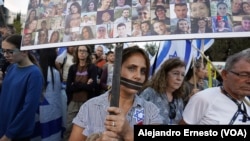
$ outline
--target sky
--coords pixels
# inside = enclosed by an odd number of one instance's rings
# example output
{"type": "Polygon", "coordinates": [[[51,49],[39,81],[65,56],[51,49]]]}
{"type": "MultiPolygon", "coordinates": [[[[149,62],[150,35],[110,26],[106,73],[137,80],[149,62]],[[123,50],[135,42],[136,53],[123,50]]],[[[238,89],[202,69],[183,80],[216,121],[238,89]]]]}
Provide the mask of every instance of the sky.
{"type": "Polygon", "coordinates": [[[5,8],[6,6],[10,11],[19,13],[20,11],[22,14],[26,14],[27,12],[28,4],[29,0],[5,0],[4,4],[5,8]]]}

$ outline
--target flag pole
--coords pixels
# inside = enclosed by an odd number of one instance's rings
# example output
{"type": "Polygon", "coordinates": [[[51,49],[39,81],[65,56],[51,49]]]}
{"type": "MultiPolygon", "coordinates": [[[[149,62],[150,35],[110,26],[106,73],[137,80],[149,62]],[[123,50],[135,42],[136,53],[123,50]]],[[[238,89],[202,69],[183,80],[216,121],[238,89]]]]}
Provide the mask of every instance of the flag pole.
{"type": "MultiPolygon", "coordinates": [[[[205,58],[208,63],[209,61],[212,67],[213,68],[217,71],[215,72],[220,72],[218,70],[213,64],[205,55],[204,53],[203,53],[193,45],[191,46],[198,51],[200,54],[201,52],[201,55],[205,58]]],[[[220,76],[220,73],[219,74],[220,76]]]]}
{"type": "Polygon", "coordinates": [[[195,57],[193,55],[193,66],[192,64],[193,70],[193,79],[194,85],[194,89],[197,89],[196,81],[195,70],[196,72],[195,64],[196,60],[195,62],[195,57]]]}
{"type": "Polygon", "coordinates": [[[212,76],[211,67],[211,63],[209,62],[207,62],[207,66],[208,76],[208,86],[209,88],[212,87],[212,76]]]}
{"type": "MultiPolygon", "coordinates": [[[[117,107],[119,107],[120,88],[120,77],[121,69],[122,55],[124,43],[117,43],[117,46],[115,48],[115,59],[116,57],[114,64],[113,76],[112,81],[111,95],[110,106],[117,107]]],[[[113,114],[115,113],[111,113],[109,114],[113,114]]]]}
{"type": "MultiPolygon", "coordinates": [[[[204,39],[201,39],[201,50],[204,55],[204,39]]],[[[204,63],[204,58],[205,57],[201,56],[201,61],[203,65],[204,63]]]]}

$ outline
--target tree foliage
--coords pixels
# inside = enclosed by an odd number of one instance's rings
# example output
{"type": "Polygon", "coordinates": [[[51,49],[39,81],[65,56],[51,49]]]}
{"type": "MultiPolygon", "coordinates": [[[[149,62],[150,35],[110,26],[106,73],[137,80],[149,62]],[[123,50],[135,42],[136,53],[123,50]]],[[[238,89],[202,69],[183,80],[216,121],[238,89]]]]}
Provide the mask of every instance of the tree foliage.
{"type": "Polygon", "coordinates": [[[18,13],[15,19],[14,18],[13,26],[15,27],[16,31],[17,34],[21,34],[22,28],[21,17],[21,13],[18,13]]]}
{"type": "Polygon", "coordinates": [[[228,56],[243,50],[249,48],[250,48],[250,38],[228,38],[218,39],[220,38],[216,39],[215,40],[214,44],[205,52],[205,54],[210,57],[208,58],[212,61],[226,61],[226,60],[228,56]]]}

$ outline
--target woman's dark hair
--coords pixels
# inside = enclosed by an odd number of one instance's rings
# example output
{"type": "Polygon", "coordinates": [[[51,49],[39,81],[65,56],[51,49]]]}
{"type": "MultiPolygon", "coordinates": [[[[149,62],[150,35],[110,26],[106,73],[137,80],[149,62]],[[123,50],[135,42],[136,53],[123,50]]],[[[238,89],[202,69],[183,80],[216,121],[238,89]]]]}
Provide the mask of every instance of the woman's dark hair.
{"type": "Polygon", "coordinates": [[[94,5],[94,10],[97,11],[97,2],[93,0],[89,0],[86,5],[85,8],[87,12],[91,12],[88,7],[89,7],[90,3],[93,3],[94,5]]]}
{"type": "MultiPolygon", "coordinates": [[[[91,55],[92,53],[90,48],[92,48],[88,45],[82,45],[86,47],[88,55],[86,61],[87,66],[91,64],[92,64],[92,60],[91,55]]],[[[78,46],[77,46],[74,53],[75,53],[73,58],[73,62],[78,65],[80,61],[78,57],[78,50],[81,45],[80,45],[78,46]]]]}
{"type": "Polygon", "coordinates": [[[78,11],[76,12],[80,14],[81,14],[81,7],[79,3],[78,2],[74,2],[70,5],[69,10],[70,12],[68,13],[73,14],[71,11],[71,7],[74,6],[76,7],[78,11]]]}
{"type": "Polygon", "coordinates": [[[245,1],[243,2],[242,2],[241,6],[241,10],[242,14],[247,15],[247,14],[243,9],[243,5],[246,4],[249,6],[250,6],[250,3],[249,3],[245,1]]]}
{"type": "Polygon", "coordinates": [[[50,38],[50,44],[52,39],[52,38],[54,34],[57,34],[58,35],[56,41],[55,42],[56,44],[59,40],[60,36],[59,31],[53,31],[50,38]]]}
{"type": "Polygon", "coordinates": [[[166,13],[167,12],[166,8],[162,5],[157,5],[155,9],[155,15],[157,18],[157,10],[162,10],[166,13]]]}
{"type": "Polygon", "coordinates": [[[84,26],[82,29],[82,37],[81,35],[82,40],[85,40],[83,36],[83,30],[86,29],[89,34],[89,39],[94,39],[94,35],[90,26],[84,26]]]}
{"type": "MultiPolygon", "coordinates": [[[[189,22],[185,19],[179,19],[176,25],[175,34],[181,34],[185,31],[180,30],[179,25],[179,24],[182,20],[183,21],[189,22]]],[[[189,27],[190,29],[190,24],[189,27]]]]}
{"type": "MultiPolygon", "coordinates": [[[[20,50],[21,48],[22,36],[17,34],[13,34],[11,35],[7,37],[6,37],[4,41],[5,41],[13,45],[18,49],[20,50]]],[[[39,64],[34,56],[28,51],[28,56],[31,62],[36,65],[40,67],[39,64]]]]}
{"type": "MultiPolygon", "coordinates": [[[[161,65],[159,70],[155,73],[147,84],[143,86],[143,89],[150,87],[154,89],[157,93],[161,94],[166,92],[166,88],[169,86],[168,81],[168,77],[169,79],[168,73],[172,70],[178,67],[186,67],[186,65],[184,61],[183,61],[179,58],[171,58],[167,60],[161,65]]],[[[179,98],[183,97],[184,93],[184,85],[183,87],[184,80],[180,88],[174,91],[173,93],[175,97],[179,98]]]]}
{"type": "Polygon", "coordinates": [[[141,49],[140,47],[136,45],[136,46],[129,47],[124,49],[122,53],[122,64],[130,57],[135,54],[138,53],[142,54],[145,60],[146,64],[146,75],[144,83],[146,83],[148,79],[150,67],[150,63],[148,55],[145,51],[146,50],[141,49]]]}
{"type": "Polygon", "coordinates": [[[32,12],[35,12],[35,18],[37,21],[37,13],[36,9],[31,9],[29,13],[28,17],[26,21],[27,22],[29,23],[30,21],[30,16],[32,12]]]}
{"type": "Polygon", "coordinates": [[[52,82],[53,88],[54,90],[55,79],[54,79],[55,77],[54,76],[53,69],[56,69],[55,62],[57,56],[56,49],[54,48],[49,48],[47,49],[42,49],[39,51],[40,59],[40,66],[43,74],[44,82],[44,87],[46,90],[47,84],[48,69],[50,66],[50,70],[52,77],[52,82]]]}
{"type": "Polygon", "coordinates": [[[48,32],[42,30],[38,32],[38,40],[38,44],[43,44],[48,43],[48,32]],[[42,33],[44,33],[46,35],[45,42],[44,43],[40,43],[40,39],[39,38],[40,38],[42,33]]]}

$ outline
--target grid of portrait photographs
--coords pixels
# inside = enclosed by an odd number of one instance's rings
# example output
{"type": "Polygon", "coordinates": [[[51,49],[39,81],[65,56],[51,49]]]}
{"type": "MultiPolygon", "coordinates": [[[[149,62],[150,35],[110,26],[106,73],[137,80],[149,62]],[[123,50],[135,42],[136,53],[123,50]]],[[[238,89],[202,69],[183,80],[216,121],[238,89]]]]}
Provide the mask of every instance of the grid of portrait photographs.
{"type": "Polygon", "coordinates": [[[35,45],[53,43],[100,39],[123,38],[147,36],[173,35],[178,34],[210,33],[241,32],[250,32],[250,0],[30,0],[28,10],[23,36],[28,38],[23,38],[23,46],[35,45]]]}

